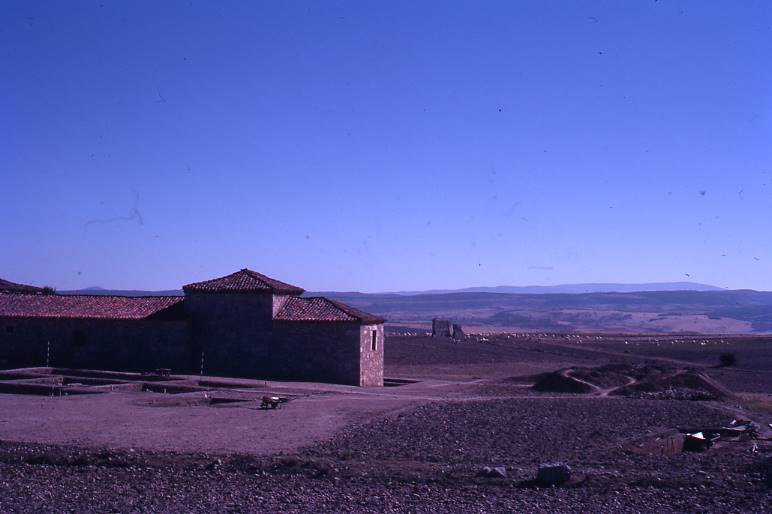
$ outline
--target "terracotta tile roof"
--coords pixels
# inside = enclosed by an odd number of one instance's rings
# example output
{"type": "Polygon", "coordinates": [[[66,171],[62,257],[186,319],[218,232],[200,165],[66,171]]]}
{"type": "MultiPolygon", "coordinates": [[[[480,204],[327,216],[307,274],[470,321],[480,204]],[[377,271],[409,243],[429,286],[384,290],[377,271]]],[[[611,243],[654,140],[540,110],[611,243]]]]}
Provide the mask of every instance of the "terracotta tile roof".
{"type": "Polygon", "coordinates": [[[182,289],[186,292],[231,293],[269,292],[281,294],[299,295],[305,291],[301,288],[271,278],[251,270],[245,268],[241,270],[226,276],[210,280],[184,285],[182,289]]]}
{"type": "Polygon", "coordinates": [[[344,322],[357,322],[367,324],[379,324],[385,322],[383,318],[359,310],[339,302],[322,297],[293,297],[288,299],[284,305],[273,319],[280,321],[344,322]]]}
{"type": "Polygon", "coordinates": [[[41,293],[43,289],[33,286],[11,282],[0,278],[0,292],[23,293],[32,294],[41,293]]]}
{"type": "Polygon", "coordinates": [[[96,319],[177,319],[182,317],[182,302],[185,297],[177,296],[133,297],[113,296],[59,295],[36,295],[15,294],[11,295],[0,295],[0,317],[53,318],[96,319]]]}

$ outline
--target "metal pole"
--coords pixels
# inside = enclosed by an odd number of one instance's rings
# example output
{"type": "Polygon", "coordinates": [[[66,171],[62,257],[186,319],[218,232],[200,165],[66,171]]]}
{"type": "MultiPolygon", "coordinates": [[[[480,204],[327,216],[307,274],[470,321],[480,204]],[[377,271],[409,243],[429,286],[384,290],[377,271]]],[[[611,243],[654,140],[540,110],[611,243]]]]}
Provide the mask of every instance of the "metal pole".
{"type": "Polygon", "coordinates": [[[200,374],[202,376],[203,376],[204,366],[204,353],[202,350],[201,355],[200,374]]]}
{"type": "Polygon", "coordinates": [[[50,341],[51,340],[47,341],[46,360],[46,368],[50,367],[50,341]]]}

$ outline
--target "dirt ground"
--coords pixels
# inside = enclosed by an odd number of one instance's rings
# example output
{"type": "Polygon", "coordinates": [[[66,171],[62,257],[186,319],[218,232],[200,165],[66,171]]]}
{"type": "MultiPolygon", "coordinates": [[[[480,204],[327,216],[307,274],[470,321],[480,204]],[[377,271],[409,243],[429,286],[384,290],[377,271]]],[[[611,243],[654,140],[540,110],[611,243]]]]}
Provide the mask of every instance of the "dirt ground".
{"type": "MultiPolygon", "coordinates": [[[[479,335],[457,342],[420,336],[390,336],[386,342],[386,376],[412,383],[379,388],[190,377],[160,378],[149,389],[130,377],[72,378],[66,396],[39,394],[0,394],[0,512],[80,511],[199,512],[222,511],[321,512],[642,512],[764,512],[768,508],[772,483],[772,443],[768,441],[772,386],[771,339],[760,338],[532,335],[479,335]],[[541,393],[530,388],[538,375],[563,369],[589,369],[617,362],[632,366],[653,365],[703,374],[731,390],[731,397],[717,401],[650,400],[603,394],[608,388],[589,388],[590,394],[541,393]],[[759,439],[720,443],[702,454],[661,450],[684,427],[716,427],[746,417],[760,426],[759,439]],[[558,459],[572,466],[573,479],[561,487],[545,487],[533,481],[538,464],[558,459]],[[267,394],[288,398],[279,409],[259,409],[261,397],[267,394]],[[483,478],[476,475],[482,466],[504,466],[507,478],[483,478]],[[716,367],[720,353],[736,355],[736,367],[716,367]],[[98,390],[102,394],[73,394],[98,390]]],[[[58,384],[55,370],[33,370],[35,384],[58,384]]],[[[627,380],[578,371],[571,376],[591,378],[604,386],[627,380]]],[[[30,380],[6,374],[10,382],[30,380]]]]}
{"type": "Polygon", "coordinates": [[[225,391],[218,393],[197,392],[165,395],[152,392],[113,392],[105,394],[74,395],[60,398],[34,395],[0,394],[0,441],[24,441],[92,447],[141,448],[158,450],[204,452],[239,452],[255,454],[270,454],[282,451],[291,451],[332,435],[343,426],[409,406],[415,400],[377,395],[374,400],[353,388],[331,386],[317,390],[311,385],[305,389],[292,388],[296,395],[280,409],[260,409],[262,394],[286,395],[287,389],[279,386],[257,392],[225,391]],[[204,395],[243,399],[238,402],[218,404],[204,403],[204,395]]]}

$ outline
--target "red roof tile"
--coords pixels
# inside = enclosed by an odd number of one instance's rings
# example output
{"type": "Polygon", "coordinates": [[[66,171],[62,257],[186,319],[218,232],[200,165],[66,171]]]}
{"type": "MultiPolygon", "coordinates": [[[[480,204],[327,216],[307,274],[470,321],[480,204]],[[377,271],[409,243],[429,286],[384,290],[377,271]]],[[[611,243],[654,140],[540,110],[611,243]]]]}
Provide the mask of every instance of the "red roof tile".
{"type": "Polygon", "coordinates": [[[33,286],[11,282],[0,278],[0,292],[23,293],[33,294],[37,293],[41,293],[44,289],[33,286]]]}
{"type": "Polygon", "coordinates": [[[301,288],[271,278],[251,270],[245,268],[241,270],[226,276],[206,281],[188,284],[183,287],[183,291],[188,292],[231,293],[272,292],[272,293],[298,295],[305,291],[301,288]]]}
{"type": "Polygon", "coordinates": [[[178,318],[182,316],[181,308],[184,297],[178,296],[133,297],[113,296],[48,295],[33,295],[15,294],[13,295],[0,295],[0,317],[63,318],[88,319],[117,319],[178,318]],[[178,309],[170,309],[178,304],[178,309]]]}
{"type": "Polygon", "coordinates": [[[293,297],[288,299],[284,305],[276,315],[274,319],[278,321],[302,321],[325,322],[356,322],[368,324],[379,324],[385,322],[383,318],[359,310],[339,302],[322,297],[293,297]]]}

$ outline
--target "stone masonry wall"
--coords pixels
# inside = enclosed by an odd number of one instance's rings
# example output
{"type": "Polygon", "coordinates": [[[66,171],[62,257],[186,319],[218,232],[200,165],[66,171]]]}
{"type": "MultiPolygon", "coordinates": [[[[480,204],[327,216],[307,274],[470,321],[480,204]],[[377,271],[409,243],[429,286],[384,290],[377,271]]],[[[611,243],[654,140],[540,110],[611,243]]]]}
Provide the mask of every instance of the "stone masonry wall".
{"type": "Polygon", "coordinates": [[[384,332],[382,323],[375,325],[361,325],[360,330],[360,386],[383,386],[384,374],[384,332]],[[373,332],[375,335],[375,349],[373,349],[373,332]]]}
{"type": "Polygon", "coordinates": [[[191,318],[194,351],[199,354],[204,351],[204,374],[226,376],[259,377],[265,376],[270,369],[270,358],[273,341],[272,326],[272,295],[268,293],[249,294],[205,293],[187,293],[184,303],[186,312],[191,318]]]}
{"type": "Polygon", "coordinates": [[[184,304],[189,320],[88,320],[32,318],[0,318],[0,369],[46,365],[46,345],[50,341],[50,366],[59,367],[138,371],[166,368],[178,373],[199,373],[201,354],[204,351],[204,374],[258,378],[284,378],[365,386],[383,386],[383,325],[360,325],[355,322],[299,322],[273,321],[272,314],[277,303],[270,294],[214,294],[195,293],[187,295],[184,304]],[[372,331],[376,332],[376,348],[372,348],[372,331]]]}
{"type": "Polygon", "coordinates": [[[298,379],[308,381],[332,382],[353,385],[360,385],[360,360],[359,356],[360,338],[360,327],[357,323],[282,322],[277,320],[274,324],[274,353],[272,359],[277,377],[298,379]]]}
{"type": "Polygon", "coordinates": [[[129,320],[18,318],[0,318],[0,369],[44,366],[46,362],[47,343],[50,342],[50,365],[56,367],[79,368],[90,368],[131,371],[146,371],[158,368],[169,368],[176,372],[195,372],[195,364],[191,358],[189,328],[185,320],[129,320]]]}
{"type": "Polygon", "coordinates": [[[273,295],[273,299],[272,304],[273,308],[272,311],[272,315],[275,317],[279,311],[284,305],[291,296],[289,295],[273,295]]]}

